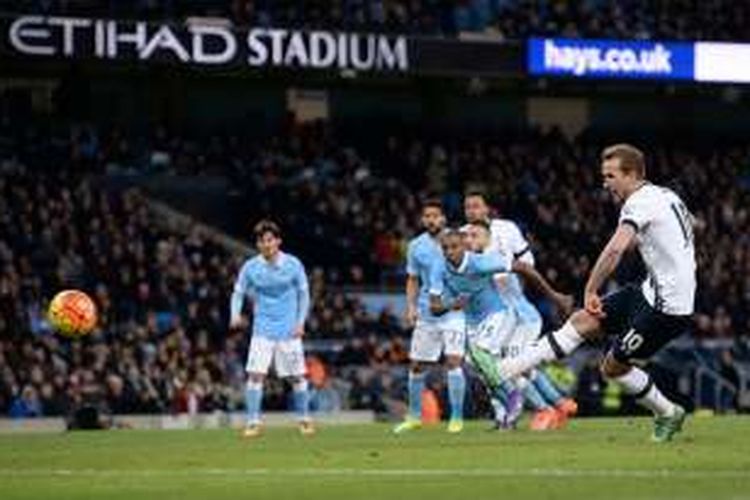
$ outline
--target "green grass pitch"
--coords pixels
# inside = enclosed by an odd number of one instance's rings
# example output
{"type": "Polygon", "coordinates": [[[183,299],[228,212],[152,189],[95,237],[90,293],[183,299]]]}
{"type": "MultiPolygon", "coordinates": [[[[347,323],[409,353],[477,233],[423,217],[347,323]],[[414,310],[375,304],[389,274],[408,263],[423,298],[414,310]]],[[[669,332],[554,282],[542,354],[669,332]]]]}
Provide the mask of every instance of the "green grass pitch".
{"type": "Polygon", "coordinates": [[[685,499],[750,499],[750,417],[689,418],[684,432],[672,443],[657,446],[648,441],[651,422],[647,419],[578,419],[562,432],[538,433],[523,430],[511,433],[488,432],[486,423],[471,423],[461,435],[447,435],[444,426],[426,428],[407,435],[393,436],[390,427],[382,424],[322,428],[313,438],[304,438],[293,428],[272,428],[256,440],[242,441],[234,430],[81,432],[55,435],[0,435],[0,498],[156,498],[345,499],[479,499],[483,498],[522,499],[528,498],[685,499]]]}

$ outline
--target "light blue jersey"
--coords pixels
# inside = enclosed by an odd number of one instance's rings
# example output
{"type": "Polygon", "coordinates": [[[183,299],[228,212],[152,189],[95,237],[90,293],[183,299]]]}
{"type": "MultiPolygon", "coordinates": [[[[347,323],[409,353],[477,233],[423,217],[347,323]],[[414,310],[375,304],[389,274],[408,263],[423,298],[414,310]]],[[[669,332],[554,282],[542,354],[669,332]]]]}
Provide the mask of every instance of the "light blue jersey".
{"type": "Polygon", "coordinates": [[[442,277],[441,273],[444,261],[442,250],[438,241],[426,231],[411,240],[408,244],[406,270],[408,275],[418,277],[420,284],[417,306],[419,320],[436,321],[443,318],[434,316],[430,311],[429,304],[429,298],[431,290],[435,290],[434,295],[439,295],[442,288],[440,281],[442,277]]]}
{"type": "Polygon", "coordinates": [[[466,319],[468,325],[477,325],[491,314],[501,312],[509,307],[498,292],[494,279],[495,274],[508,271],[509,265],[506,257],[499,253],[481,254],[470,252],[465,252],[463,260],[459,266],[455,267],[450,263],[446,261],[444,266],[443,279],[444,290],[441,290],[442,295],[452,301],[459,297],[465,297],[467,301],[464,311],[466,319]]]}
{"type": "Polygon", "coordinates": [[[502,284],[497,286],[503,299],[516,311],[517,318],[520,324],[534,324],[541,323],[542,319],[541,315],[536,308],[525,295],[523,288],[518,275],[514,273],[510,273],[505,276],[502,284]]]}
{"type": "MultiPolygon", "coordinates": [[[[493,219],[490,223],[490,230],[491,236],[490,245],[486,251],[493,252],[500,252],[533,267],[535,260],[529,244],[517,224],[510,219],[493,219]]],[[[501,276],[499,280],[498,288],[504,299],[516,313],[519,323],[523,324],[538,323],[542,321],[541,316],[534,306],[527,298],[524,293],[521,281],[515,273],[509,273],[501,276]]]]}
{"type": "Polygon", "coordinates": [[[308,282],[303,265],[297,257],[280,251],[275,262],[269,262],[261,255],[248,259],[242,267],[235,283],[231,304],[231,318],[239,317],[245,297],[253,300],[253,334],[276,340],[284,340],[292,337],[296,326],[302,324],[306,321],[310,303],[308,282]]]}

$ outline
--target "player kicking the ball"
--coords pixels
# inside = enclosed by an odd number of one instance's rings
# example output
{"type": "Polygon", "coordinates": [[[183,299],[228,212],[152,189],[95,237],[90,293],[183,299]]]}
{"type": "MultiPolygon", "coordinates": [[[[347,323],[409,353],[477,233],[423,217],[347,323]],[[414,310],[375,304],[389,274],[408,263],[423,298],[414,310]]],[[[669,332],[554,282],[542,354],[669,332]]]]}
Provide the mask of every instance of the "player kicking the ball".
{"type": "Polygon", "coordinates": [[[253,301],[253,328],[246,369],[248,375],[246,391],[247,424],[242,435],[248,439],[260,435],[260,416],[264,382],[268,369],[272,362],[279,377],[288,379],[293,386],[295,411],[299,422],[300,432],[304,435],[314,434],[314,428],[308,413],[308,387],[302,340],[309,307],[309,293],[308,282],[303,265],[297,258],[280,250],[281,234],[278,224],[264,219],[255,226],[254,231],[259,255],[247,260],[242,267],[235,283],[231,300],[230,329],[244,328],[247,324],[241,313],[246,297],[253,301]]]}
{"type": "Polygon", "coordinates": [[[694,249],[691,216],[681,199],[671,190],[649,183],[645,177],[645,164],[642,152],[630,145],[618,144],[605,149],[602,154],[601,170],[605,188],[623,203],[617,229],[595,263],[585,288],[584,309],[573,313],[561,329],[550,333],[517,357],[500,364],[500,372],[503,377],[514,377],[543,362],[567,356],[585,341],[607,335],[616,337],[616,341],[606,354],[601,365],[603,375],[622,384],[624,390],[655,415],[652,441],[668,442],[681,430],[686,414],[684,409],[664,396],[645,371],[635,365],[650,358],[665,345],[690,328],[696,285],[694,249]],[[628,286],[601,299],[598,291],[616,268],[622,256],[631,245],[637,246],[649,274],[641,287],[628,286]]]}

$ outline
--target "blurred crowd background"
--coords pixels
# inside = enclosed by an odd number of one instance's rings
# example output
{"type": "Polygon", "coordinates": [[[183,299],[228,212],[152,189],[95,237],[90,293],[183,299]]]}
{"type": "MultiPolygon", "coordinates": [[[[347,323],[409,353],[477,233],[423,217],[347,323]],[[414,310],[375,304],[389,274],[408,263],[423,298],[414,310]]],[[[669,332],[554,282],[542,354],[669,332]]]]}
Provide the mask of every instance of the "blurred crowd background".
{"type": "Polygon", "coordinates": [[[229,19],[237,25],[287,27],[307,29],[336,29],[453,36],[463,32],[481,32],[510,39],[532,36],[547,36],[684,40],[750,40],[748,21],[750,6],[742,2],[727,0],[674,0],[655,2],[635,0],[559,0],[555,1],[537,0],[135,0],[131,1],[113,0],[1,0],[0,8],[12,12],[38,12],[48,14],[80,15],[161,20],[169,20],[192,16],[211,16],[229,19]]]}

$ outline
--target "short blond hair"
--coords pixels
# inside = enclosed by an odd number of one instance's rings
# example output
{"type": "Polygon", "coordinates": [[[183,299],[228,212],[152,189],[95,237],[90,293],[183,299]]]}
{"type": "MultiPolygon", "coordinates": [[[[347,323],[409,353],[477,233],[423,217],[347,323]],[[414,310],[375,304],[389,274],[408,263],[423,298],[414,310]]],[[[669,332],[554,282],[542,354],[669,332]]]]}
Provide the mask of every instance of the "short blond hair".
{"type": "Polygon", "coordinates": [[[646,173],[644,155],[642,151],[634,146],[624,143],[619,143],[605,148],[602,152],[601,159],[603,161],[615,159],[620,159],[620,169],[625,173],[634,172],[638,178],[644,178],[646,173]]]}

